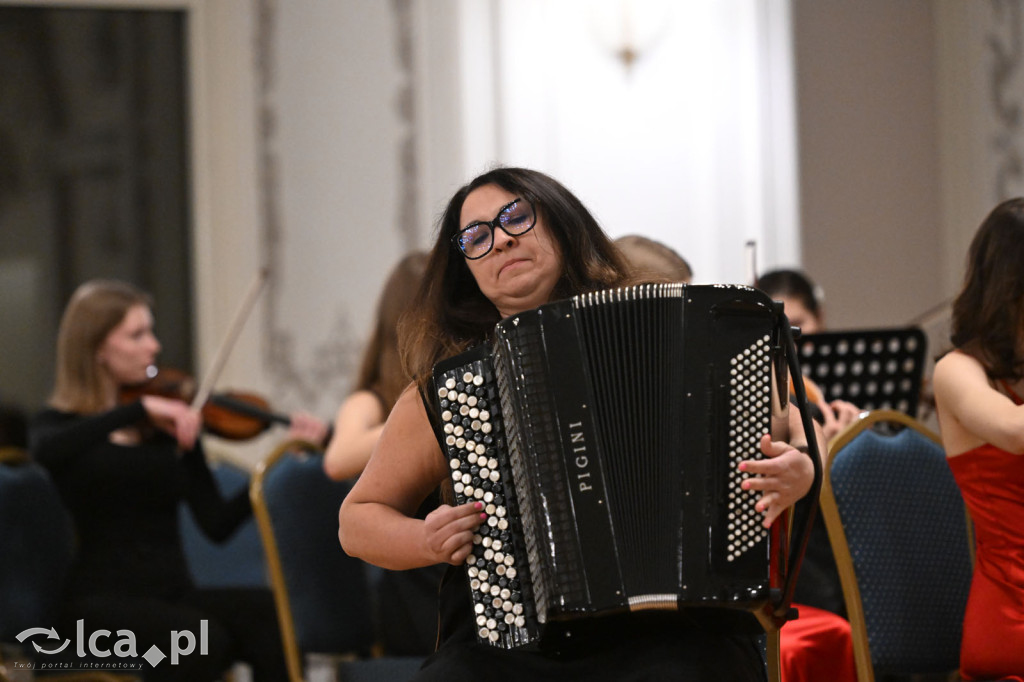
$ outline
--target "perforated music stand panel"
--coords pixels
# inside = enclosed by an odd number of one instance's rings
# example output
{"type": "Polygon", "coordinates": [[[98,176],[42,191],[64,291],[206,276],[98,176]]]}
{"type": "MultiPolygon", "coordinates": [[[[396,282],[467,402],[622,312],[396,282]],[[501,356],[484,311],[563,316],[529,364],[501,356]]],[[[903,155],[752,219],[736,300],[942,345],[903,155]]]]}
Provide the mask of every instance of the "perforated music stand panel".
{"type": "Polygon", "coordinates": [[[819,386],[827,400],[846,400],[865,410],[893,409],[916,417],[924,370],[927,339],[923,331],[917,327],[838,331],[804,335],[797,341],[799,360],[803,374],[811,379],[819,386]]]}

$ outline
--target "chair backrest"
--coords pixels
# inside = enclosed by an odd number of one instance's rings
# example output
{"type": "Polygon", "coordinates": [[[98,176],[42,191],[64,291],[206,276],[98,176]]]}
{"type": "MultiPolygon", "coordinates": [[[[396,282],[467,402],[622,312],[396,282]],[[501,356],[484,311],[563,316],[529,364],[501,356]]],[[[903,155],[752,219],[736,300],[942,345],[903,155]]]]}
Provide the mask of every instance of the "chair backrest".
{"type": "Polygon", "coordinates": [[[50,628],[56,625],[64,585],[74,554],[73,523],[47,471],[24,455],[5,448],[4,460],[0,463],[0,642],[12,642],[19,633],[28,628],[50,628]]]}
{"type": "Polygon", "coordinates": [[[300,441],[290,441],[280,445],[256,468],[250,491],[267,558],[290,676],[293,682],[302,682],[304,657],[309,654],[368,654],[374,638],[366,564],[342,551],[338,538],[338,510],[351,484],[329,480],[322,468],[322,451],[300,441]]]}
{"type": "MultiPolygon", "coordinates": [[[[269,577],[260,533],[254,519],[248,519],[225,541],[218,544],[208,539],[199,527],[186,503],[182,502],[179,508],[179,524],[183,547],[190,572],[194,582],[199,588],[232,588],[269,587],[269,577]]],[[[222,495],[229,497],[250,486],[250,474],[235,465],[225,462],[211,464],[212,473],[222,495]]]]}
{"type": "Polygon", "coordinates": [[[922,329],[915,327],[849,330],[804,335],[796,342],[802,372],[818,385],[828,400],[845,399],[865,410],[892,409],[916,417],[926,360],[927,338],[922,329]]]}
{"type": "Polygon", "coordinates": [[[859,681],[873,681],[875,673],[906,674],[947,673],[958,669],[962,620],[972,576],[971,537],[966,509],[937,435],[909,416],[889,409],[870,413],[834,439],[822,490],[821,507],[837,562],[853,636],[859,681]]]}

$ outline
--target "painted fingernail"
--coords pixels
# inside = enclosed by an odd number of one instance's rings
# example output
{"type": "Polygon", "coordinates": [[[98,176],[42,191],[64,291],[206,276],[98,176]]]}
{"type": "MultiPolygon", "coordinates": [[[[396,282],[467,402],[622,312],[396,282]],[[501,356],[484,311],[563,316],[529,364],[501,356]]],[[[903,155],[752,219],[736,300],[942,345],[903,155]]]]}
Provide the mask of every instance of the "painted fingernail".
{"type": "Polygon", "coordinates": [[[746,471],[747,467],[747,463],[745,461],[740,463],[738,467],[740,471],[746,471]]]}
{"type": "Polygon", "coordinates": [[[486,513],[482,513],[479,515],[481,520],[485,520],[487,518],[487,514],[486,513]]]}
{"type": "Polygon", "coordinates": [[[478,510],[484,509],[483,508],[483,503],[479,501],[474,503],[474,508],[478,510]]]}

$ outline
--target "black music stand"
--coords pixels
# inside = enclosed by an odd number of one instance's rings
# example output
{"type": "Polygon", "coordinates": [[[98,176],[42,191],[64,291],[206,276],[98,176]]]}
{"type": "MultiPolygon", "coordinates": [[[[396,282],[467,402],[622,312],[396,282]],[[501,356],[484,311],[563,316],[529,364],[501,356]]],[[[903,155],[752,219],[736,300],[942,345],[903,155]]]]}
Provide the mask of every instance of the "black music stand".
{"type": "Polygon", "coordinates": [[[865,410],[893,409],[916,418],[926,357],[927,337],[919,327],[896,328],[837,331],[803,335],[796,342],[802,372],[817,384],[827,400],[846,400],[865,410]]]}

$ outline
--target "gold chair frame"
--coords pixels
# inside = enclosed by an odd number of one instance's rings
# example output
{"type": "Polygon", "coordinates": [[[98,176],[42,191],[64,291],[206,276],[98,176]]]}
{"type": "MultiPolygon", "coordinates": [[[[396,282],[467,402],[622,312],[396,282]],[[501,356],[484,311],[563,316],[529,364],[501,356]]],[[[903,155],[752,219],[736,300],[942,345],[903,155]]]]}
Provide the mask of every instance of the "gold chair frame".
{"type": "MultiPolygon", "coordinates": [[[[858,682],[874,682],[875,678],[859,585],[854,569],[852,557],[834,494],[831,477],[831,467],[835,454],[864,431],[880,423],[898,424],[903,427],[913,429],[942,448],[940,436],[912,417],[900,411],[886,409],[872,411],[850,425],[830,441],[822,485],[820,507],[835,557],[852,633],[853,650],[858,682]]],[[[972,564],[974,560],[974,543],[971,519],[965,507],[968,548],[972,564]]]]}

